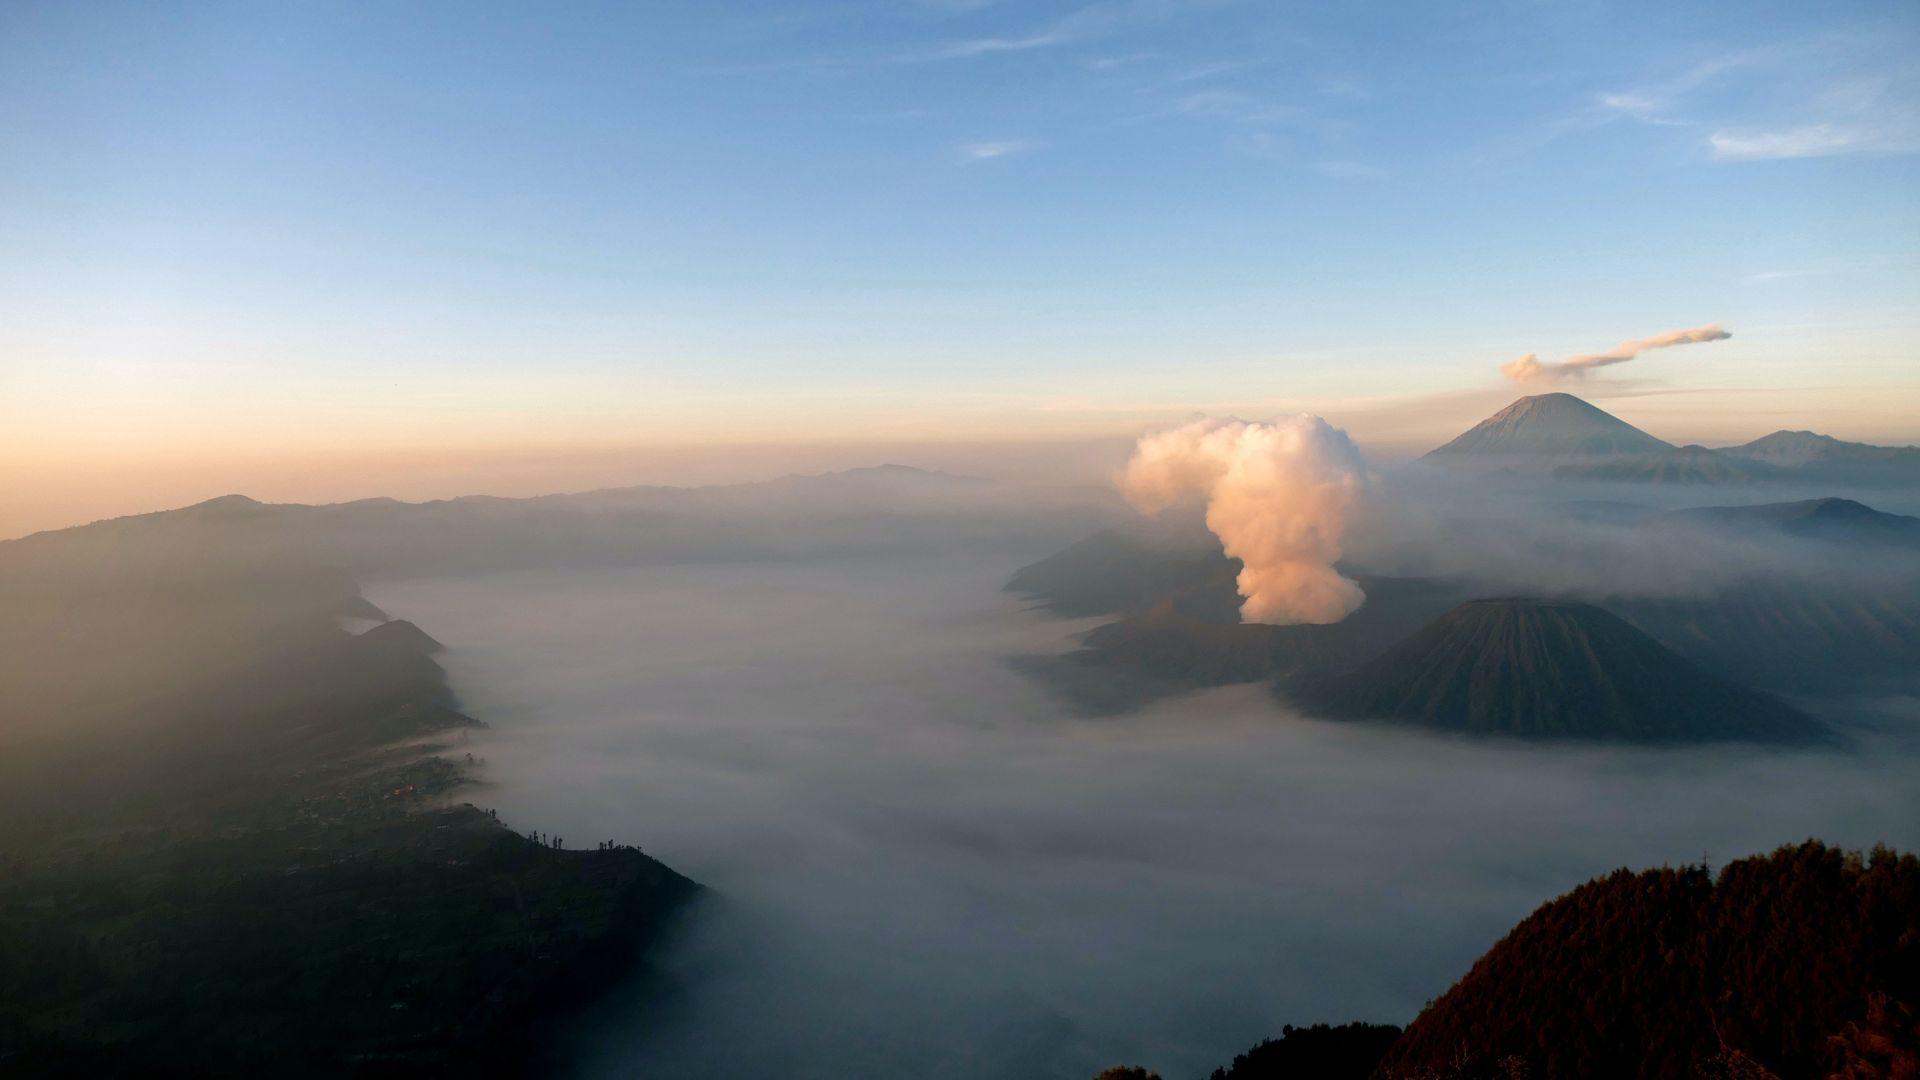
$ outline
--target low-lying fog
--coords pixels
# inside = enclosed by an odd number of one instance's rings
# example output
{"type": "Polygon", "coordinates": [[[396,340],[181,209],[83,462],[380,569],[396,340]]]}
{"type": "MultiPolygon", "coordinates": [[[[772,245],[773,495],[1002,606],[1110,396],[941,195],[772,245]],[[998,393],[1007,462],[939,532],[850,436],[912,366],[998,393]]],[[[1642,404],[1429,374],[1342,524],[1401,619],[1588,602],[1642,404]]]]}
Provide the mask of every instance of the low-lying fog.
{"type": "Polygon", "coordinates": [[[1018,562],[1004,557],[548,572],[384,583],[370,597],[448,644],[444,660],[467,709],[494,727],[481,745],[491,786],[474,795],[516,827],[557,834],[575,849],[609,838],[637,844],[716,891],[660,958],[667,990],[617,1000],[580,1049],[589,1076],[1086,1077],[1107,1063],[1139,1061],[1179,1078],[1201,1074],[1291,1021],[1406,1021],[1536,904],[1613,867],[1730,859],[1803,838],[1920,848],[1920,771],[1908,740],[1870,734],[1853,754],[1718,747],[1689,752],[1510,746],[1295,719],[1253,687],[1191,696],[1118,721],[1077,719],[1004,662],[1013,653],[1064,649],[1082,625],[1026,612],[998,588],[1018,562]]]}

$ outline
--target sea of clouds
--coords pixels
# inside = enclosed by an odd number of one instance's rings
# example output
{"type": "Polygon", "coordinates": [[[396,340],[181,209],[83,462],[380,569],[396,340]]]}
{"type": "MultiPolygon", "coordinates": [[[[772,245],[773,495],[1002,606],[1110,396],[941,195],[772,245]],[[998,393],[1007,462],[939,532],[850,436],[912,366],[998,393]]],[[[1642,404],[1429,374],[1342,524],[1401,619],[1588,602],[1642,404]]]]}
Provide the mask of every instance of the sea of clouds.
{"type": "MultiPolygon", "coordinates": [[[[1287,1023],[1361,1019],[1403,1023],[1537,904],[1615,866],[1728,860],[1814,835],[1840,844],[1920,847],[1920,773],[1911,739],[1867,731],[1856,753],[1721,746],[1689,751],[1507,745],[1308,720],[1283,712],[1259,686],[1200,693],[1116,720],[1079,719],[1007,664],[1010,656],[1066,649],[1085,626],[1029,612],[998,588],[1022,557],[1000,548],[978,553],[512,573],[382,582],[369,595],[447,643],[444,661],[465,707],[493,727],[479,745],[486,783],[470,796],[510,822],[589,848],[604,838],[634,843],[712,888],[640,981],[599,1010],[573,1039],[587,1076],[1082,1077],[1118,1060],[1146,1063],[1172,1076],[1199,1075],[1287,1023]]],[[[1911,700],[1879,703],[1894,732],[1920,712],[1911,700]]]]}

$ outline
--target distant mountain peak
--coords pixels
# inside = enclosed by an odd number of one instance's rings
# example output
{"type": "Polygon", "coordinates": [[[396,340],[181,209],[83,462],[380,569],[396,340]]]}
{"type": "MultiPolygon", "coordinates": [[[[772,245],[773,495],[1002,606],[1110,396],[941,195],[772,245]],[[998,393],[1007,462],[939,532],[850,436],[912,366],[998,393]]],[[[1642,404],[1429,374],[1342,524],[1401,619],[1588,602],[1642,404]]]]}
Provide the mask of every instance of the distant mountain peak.
{"type": "Polygon", "coordinates": [[[1799,467],[1812,464],[1847,465],[1911,466],[1920,463],[1920,448],[1883,446],[1847,441],[1813,431],[1782,429],[1742,445],[1726,448],[1722,453],[1785,467],[1799,467]]]}
{"type": "Polygon", "coordinates": [[[1570,408],[1606,415],[1604,412],[1578,396],[1564,392],[1549,392],[1541,394],[1524,396],[1518,399],[1504,411],[1570,408]]]}
{"type": "Polygon", "coordinates": [[[1632,454],[1664,453],[1674,450],[1671,444],[1650,435],[1574,395],[1558,392],[1522,397],[1427,456],[1431,459],[1449,460],[1487,457],[1507,459],[1531,458],[1543,461],[1600,458],[1632,454]]]}
{"type": "Polygon", "coordinates": [[[212,515],[242,513],[250,513],[265,508],[266,504],[244,495],[235,493],[216,497],[182,508],[181,512],[204,515],[212,515]]]}
{"type": "Polygon", "coordinates": [[[978,478],[896,463],[884,463],[875,465],[854,467],[815,474],[792,474],[778,478],[770,483],[783,486],[865,488],[888,491],[942,490],[962,485],[974,485],[982,483],[978,478]]]}
{"type": "Polygon", "coordinates": [[[1809,500],[1798,505],[1802,512],[1802,516],[1834,518],[1865,518],[1881,516],[1880,512],[1857,501],[1842,497],[1826,497],[1809,500]]]}
{"type": "Polygon", "coordinates": [[[402,619],[384,622],[357,635],[362,642],[389,650],[427,655],[443,651],[444,646],[412,622],[402,619]]]}

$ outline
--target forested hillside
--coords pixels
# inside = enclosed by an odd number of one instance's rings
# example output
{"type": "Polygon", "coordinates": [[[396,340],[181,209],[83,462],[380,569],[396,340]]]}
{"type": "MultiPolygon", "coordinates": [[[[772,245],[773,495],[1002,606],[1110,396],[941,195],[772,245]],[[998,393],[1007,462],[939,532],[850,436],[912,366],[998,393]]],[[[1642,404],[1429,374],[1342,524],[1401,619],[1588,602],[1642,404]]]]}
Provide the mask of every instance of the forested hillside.
{"type": "Polygon", "coordinates": [[[548,1053],[544,1027],[572,1003],[626,972],[694,885],[633,847],[585,837],[563,851],[558,840],[515,832],[464,799],[475,722],[457,711],[425,631],[396,621],[353,635],[339,621],[377,616],[344,576],[257,567],[229,578],[208,570],[137,588],[106,573],[79,584],[22,576],[2,635],[14,642],[0,727],[0,1053],[0,1071],[18,1075],[288,1075],[523,1068],[548,1053]]]}
{"type": "Polygon", "coordinates": [[[1920,858],[1879,848],[1864,856],[1810,841],[1728,864],[1716,876],[1703,866],[1613,872],[1542,906],[1513,929],[1403,1031],[1370,1023],[1288,1029],[1213,1073],[1213,1080],[1542,1080],[1682,1077],[1700,1080],[1795,1080],[1819,1077],[1884,1080],[1920,1076],[1920,858]]]}

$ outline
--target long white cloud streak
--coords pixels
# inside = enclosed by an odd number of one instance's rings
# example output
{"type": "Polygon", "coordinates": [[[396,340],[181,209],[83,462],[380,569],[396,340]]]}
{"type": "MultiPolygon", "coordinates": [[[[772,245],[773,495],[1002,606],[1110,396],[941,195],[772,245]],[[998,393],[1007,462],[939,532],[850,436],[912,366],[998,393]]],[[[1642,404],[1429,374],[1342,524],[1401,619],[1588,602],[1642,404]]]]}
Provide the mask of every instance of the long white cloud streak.
{"type": "Polygon", "coordinates": [[[1681,345],[1709,342],[1731,338],[1730,334],[1718,322],[1623,342],[1608,352],[1574,356],[1559,362],[1543,362],[1534,354],[1527,354],[1503,366],[1501,370],[1506,377],[1517,382],[1560,382],[1582,378],[1591,369],[1627,362],[1645,351],[1681,345]]]}
{"type": "Polygon", "coordinates": [[[1365,463],[1347,435],[1317,416],[1303,414],[1267,422],[1207,418],[1141,438],[1121,477],[1121,490],[1135,507],[1150,514],[1196,496],[1205,499],[1207,527],[1221,540],[1224,551],[1245,564],[1238,578],[1244,622],[1283,624],[1338,622],[1359,608],[1365,598],[1359,586],[1333,569],[1366,487],[1365,463]]]}

